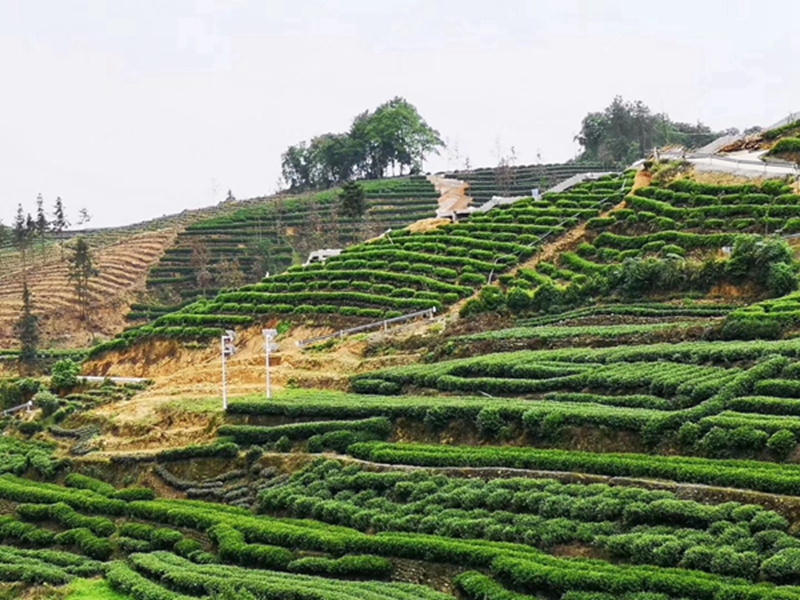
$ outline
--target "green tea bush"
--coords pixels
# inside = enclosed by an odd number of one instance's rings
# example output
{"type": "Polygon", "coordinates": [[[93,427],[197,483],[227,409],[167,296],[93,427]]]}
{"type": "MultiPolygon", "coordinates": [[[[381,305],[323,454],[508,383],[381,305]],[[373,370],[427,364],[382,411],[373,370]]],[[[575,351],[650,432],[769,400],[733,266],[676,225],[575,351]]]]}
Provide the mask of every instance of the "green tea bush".
{"type": "Polygon", "coordinates": [[[478,414],[476,420],[476,424],[482,436],[488,439],[497,439],[506,424],[500,409],[492,408],[483,408],[478,414]]]}
{"type": "Polygon", "coordinates": [[[111,496],[117,492],[115,487],[107,483],[94,478],[77,473],[71,473],[66,477],[64,482],[66,486],[81,489],[90,490],[105,496],[111,496]]]}
{"type": "Polygon", "coordinates": [[[231,442],[218,441],[207,445],[191,445],[181,448],[171,449],[162,451],[157,454],[156,460],[163,462],[205,457],[234,458],[238,456],[239,450],[238,446],[231,442]]]}
{"type": "Polygon", "coordinates": [[[231,526],[220,524],[209,529],[208,534],[218,545],[220,559],[224,561],[247,566],[251,566],[260,568],[284,570],[294,559],[293,553],[286,549],[275,546],[245,543],[243,535],[231,526]]]}
{"type": "Polygon", "coordinates": [[[774,456],[780,460],[785,460],[794,450],[797,446],[797,441],[795,435],[790,431],[782,429],[773,433],[767,442],[767,446],[774,456]]]}
{"type": "Polygon", "coordinates": [[[104,538],[96,537],[89,529],[83,528],[74,528],[66,531],[55,536],[56,543],[67,546],[76,546],[83,553],[87,556],[99,560],[107,560],[113,553],[113,548],[108,540],[104,538]]]}
{"type": "Polygon", "coordinates": [[[401,393],[402,387],[396,383],[380,379],[360,378],[352,381],[351,386],[353,391],[360,394],[395,395],[401,393]]]}
{"type": "Polygon", "coordinates": [[[171,549],[176,544],[183,540],[183,534],[172,529],[164,528],[155,528],[150,535],[149,540],[154,547],[158,549],[171,549]]]}
{"type": "Polygon", "coordinates": [[[80,366],[70,359],[63,359],[56,362],[52,368],[50,386],[53,391],[61,392],[65,392],[70,390],[77,386],[78,382],[78,376],[80,373],[80,366]]]}
{"type": "Polygon", "coordinates": [[[800,152],[800,138],[788,137],[779,140],[770,151],[770,154],[775,155],[789,153],[796,153],[800,152]]]}
{"type": "Polygon", "coordinates": [[[120,489],[112,497],[128,502],[132,501],[151,500],[155,499],[155,491],[149,488],[135,487],[120,489]]]}
{"type": "Polygon", "coordinates": [[[779,263],[770,265],[768,274],[767,285],[771,295],[775,297],[779,297],[788,294],[797,289],[797,277],[794,270],[789,264],[783,263],[779,263]]]}
{"type": "Polygon", "coordinates": [[[46,390],[41,390],[33,396],[33,401],[35,405],[41,408],[43,417],[49,417],[59,409],[59,400],[57,396],[46,390]]]}
{"type": "Polygon", "coordinates": [[[508,292],[506,302],[507,306],[512,312],[521,313],[529,311],[533,304],[533,300],[531,295],[526,291],[518,287],[512,287],[508,292]]]}
{"type": "Polygon", "coordinates": [[[701,436],[701,429],[698,424],[691,422],[687,422],[678,430],[678,440],[682,447],[687,448],[692,448],[697,443],[701,436]]]}
{"type": "Polygon", "coordinates": [[[654,456],[639,454],[601,454],[520,448],[428,446],[417,444],[390,444],[376,442],[352,445],[347,451],[355,457],[378,462],[432,467],[436,466],[481,467],[505,467],[544,470],[575,471],[614,476],[653,477],[686,482],[791,494],[800,491],[800,473],[790,466],[752,461],[703,459],[699,458],[654,456]]]}
{"type": "Polygon", "coordinates": [[[778,583],[791,584],[796,584],[800,579],[800,548],[787,548],[777,552],[775,555],[765,560],[761,566],[761,570],[764,576],[770,580],[778,583]]]}
{"type": "Polygon", "coordinates": [[[290,439],[307,439],[312,436],[340,430],[359,431],[366,431],[384,438],[391,432],[391,422],[384,417],[374,417],[376,418],[354,421],[316,421],[267,427],[242,425],[223,425],[218,431],[219,436],[232,436],[238,443],[255,444],[275,441],[281,437],[286,436],[290,439]]]}
{"type": "Polygon", "coordinates": [[[125,522],[120,526],[119,535],[141,540],[149,541],[152,535],[155,530],[154,526],[148,524],[129,522],[125,522]]]}

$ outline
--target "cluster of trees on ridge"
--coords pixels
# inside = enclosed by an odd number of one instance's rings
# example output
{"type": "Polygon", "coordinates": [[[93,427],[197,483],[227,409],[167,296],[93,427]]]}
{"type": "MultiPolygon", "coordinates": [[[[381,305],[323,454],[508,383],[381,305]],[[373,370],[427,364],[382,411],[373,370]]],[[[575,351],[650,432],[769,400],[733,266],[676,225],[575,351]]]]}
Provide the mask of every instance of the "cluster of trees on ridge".
{"type": "MultiPolygon", "coordinates": [[[[620,96],[616,96],[610,105],[601,111],[588,113],[582,121],[580,133],[574,138],[584,148],[577,160],[605,162],[609,164],[626,166],[641,158],[646,158],[653,148],[673,144],[691,148],[701,147],[726,134],[737,135],[740,130],[733,128],[716,132],[706,125],[700,122],[693,124],[672,121],[666,113],[654,113],[641,100],[633,102],[626,101],[620,96]]],[[[745,134],[760,131],[760,127],[752,127],[745,130],[745,134]]]]}
{"type": "MultiPolygon", "coordinates": [[[[430,127],[411,103],[399,96],[371,111],[366,111],[355,117],[349,131],[342,133],[327,133],[288,147],[281,157],[282,177],[292,190],[325,189],[356,179],[378,179],[390,173],[419,173],[425,157],[445,146],[438,131],[430,127]]],[[[578,162],[601,162],[613,166],[625,166],[648,155],[654,147],[674,144],[692,148],[701,147],[726,134],[738,134],[736,127],[717,132],[699,121],[695,124],[673,121],[666,113],[655,113],[640,100],[630,102],[617,95],[603,111],[589,112],[582,120],[580,132],[575,137],[582,147],[581,153],[574,159],[578,162]]],[[[760,131],[759,126],[745,129],[746,134],[760,131]]]]}
{"type": "Polygon", "coordinates": [[[349,130],[344,133],[327,133],[289,147],[282,155],[282,175],[292,190],[322,189],[341,184],[355,178],[368,179],[379,179],[398,168],[401,175],[406,170],[412,174],[421,171],[424,158],[431,153],[436,153],[444,144],[438,132],[429,126],[412,104],[399,96],[380,105],[373,112],[365,111],[355,117],[349,130]]]}
{"type": "MultiPolygon", "coordinates": [[[[40,193],[37,197],[35,215],[25,212],[21,203],[18,205],[14,221],[11,227],[6,227],[0,221],[0,246],[10,241],[13,246],[20,252],[24,265],[27,265],[28,252],[37,240],[43,252],[47,235],[54,235],[62,242],[61,235],[71,224],[67,218],[62,198],[57,197],[54,203],[52,215],[48,218],[44,205],[44,199],[40,193]]],[[[80,208],[77,225],[81,226],[89,222],[91,217],[86,208],[80,208]]],[[[62,245],[62,261],[63,259],[63,243],[62,245]]]]}

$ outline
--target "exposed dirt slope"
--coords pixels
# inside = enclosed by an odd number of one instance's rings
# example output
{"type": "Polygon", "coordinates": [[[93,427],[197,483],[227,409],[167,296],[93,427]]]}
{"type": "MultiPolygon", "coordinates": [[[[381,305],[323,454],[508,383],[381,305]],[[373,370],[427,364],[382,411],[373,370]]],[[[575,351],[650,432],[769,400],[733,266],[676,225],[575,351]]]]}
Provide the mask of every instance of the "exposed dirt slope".
{"type": "Polygon", "coordinates": [[[176,233],[175,229],[164,229],[132,235],[112,244],[94,249],[94,263],[99,275],[90,280],[90,308],[86,320],[82,319],[73,284],[69,277],[69,263],[61,260],[58,247],[53,245],[42,254],[36,247],[29,252],[26,272],[19,260],[5,261],[0,275],[0,348],[14,348],[18,345],[13,332],[15,321],[19,318],[22,302],[23,277],[27,277],[35,312],[40,318],[42,346],[73,347],[88,347],[95,337],[108,338],[122,331],[127,325],[124,318],[138,291],[143,290],[147,272],[174,240],[176,233]]]}
{"type": "MultiPolygon", "coordinates": [[[[136,420],[177,397],[221,397],[221,363],[219,341],[214,340],[202,345],[184,345],[177,341],[156,341],[139,345],[124,352],[114,353],[85,365],[86,374],[153,378],[155,384],[132,400],[108,409],[123,419],[136,420]]],[[[299,326],[277,340],[280,350],[271,358],[271,380],[273,389],[278,390],[294,384],[306,387],[346,389],[349,374],[413,362],[419,357],[409,354],[363,358],[363,352],[368,340],[374,342],[385,336],[408,336],[424,330],[430,322],[419,322],[387,332],[348,338],[325,350],[299,350],[296,341],[333,332],[329,329],[299,326]]],[[[237,352],[227,363],[230,396],[265,393],[265,358],[261,328],[256,327],[240,331],[236,342],[237,352]]]]}
{"type": "Polygon", "coordinates": [[[439,203],[439,209],[449,211],[458,211],[465,210],[472,202],[472,198],[465,193],[469,187],[468,183],[459,180],[430,175],[428,179],[440,194],[439,203]]]}
{"type": "Polygon", "coordinates": [[[750,178],[739,175],[728,173],[723,173],[700,171],[693,169],[684,176],[684,177],[700,183],[718,185],[739,185],[748,184],[761,185],[768,180],[762,178],[750,178]]]}
{"type": "MultiPolygon", "coordinates": [[[[552,261],[559,255],[565,252],[571,251],[576,249],[584,239],[586,232],[586,223],[583,223],[578,226],[571,229],[563,235],[551,243],[546,244],[542,247],[541,251],[524,263],[520,264],[515,272],[522,268],[534,268],[540,261],[552,261]]],[[[617,205],[599,215],[600,218],[604,218],[617,211],[625,207],[626,202],[624,200],[617,205]]]]}
{"type": "MultiPolygon", "coordinates": [[[[101,449],[107,452],[153,451],[212,440],[219,422],[221,406],[221,362],[218,341],[214,340],[202,345],[167,341],[158,341],[139,345],[125,352],[114,353],[86,365],[84,371],[92,374],[147,377],[154,380],[153,385],[130,400],[101,406],[87,414],[88,421],[102,423],[106,432],[99,441],[101,449]],[[182,400],[180,409],[173,405],[182,400]]],[[[296,385],[306,388],[327,388],[346,389],[349,374],[410,363],[420,360],[417,354],[402,354],[366,358],[362,355],[367,344],[380,342],[387,338],[398,339],[425,333],[433,321],[419,321],[392,330],[348,338],[325,350],[299,350],[296,341],[332,332],[321,328],[298,327],[278,339],[280,351],[272,355],[271,378],[273,392],[296,385]]],[[[265,359],[261,328],[251,328],[238,333],[236,354],[228,361],[229,398],[265,394],[265,359]]]]}
{"type": "Polygon", "coordinates": [[[408,230],[414,233],[424,233],[435,230],[443,226],[451,223],[450,219],[431,218],[429,219],[420,220],[408,226],[408,230]]]}

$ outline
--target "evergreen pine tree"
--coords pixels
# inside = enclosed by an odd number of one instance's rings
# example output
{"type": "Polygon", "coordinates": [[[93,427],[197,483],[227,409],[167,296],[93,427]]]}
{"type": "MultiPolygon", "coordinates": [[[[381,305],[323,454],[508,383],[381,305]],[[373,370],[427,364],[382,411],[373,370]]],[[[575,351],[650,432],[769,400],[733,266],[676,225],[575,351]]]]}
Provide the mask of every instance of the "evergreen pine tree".
{"type": "Polygon", "coordinates": [[[64,251],[63,240],[61,236],[62,232],[71,224],[66,220],[62,199],[57,196],[55,203],[53,214],[53,220],[51,223],[51,230],[58,235],[62,262],[64,259],[64,251]]]}
{"type": "Polygon", "coordinates": [[[21,254],[23,265],[23,270],[27,270],[27,249],[29,238],[29,224],[33,222],[30,214],[26,218],[21,204],[19,203],[13,227],[13,237],[14,245],[21,254]]]}
{"type": "Polygon", "coordinates": [[[36,222],[30,213],[26,214],[25,231],[25,239],[26,247],[30,246],[31,241],[33,240],[36,234],[36,222]]]}
{"type": "Polygon", "coordinates": [[[21,253],[25,238],[25,215],[21,204],[19,203],[13,225],[13,238],[14,244],[21,253]]]}
{"type": "Polygon", "coordinates": [[[89,293],[89,279],[98,274],[93,264],[93,260],[90,248],[83,237],[78,237],[73,255],[70,259],[70,270],[69,277],[73,281],[81,312],[81,317],[85,319],[87,312],[89,293]]]}
{"type": "Polygon", "coordinates": [[[45,236],[49,227],[49,223],[44,210],[43,201],[44,203],[41,193],[37,197],[37,214],[35,224],[35,228],[36,236],[39,240],[42,257],[44,259],[45,243],[45,236]]]}
{"type": "Polygon", "coordinates": [[[27,281],[23,281],[23,303],[22,312],[20,317],[16,324],[16,333],[19,339],[21,348],[19,358],[20,367],[21,371],[30,372],[35,368],[37,359],[37,354],[39,342],[39,332],[38,317],[33,314],[33,304],[28,286],[27,281]]]}
{"type": "Polygon", "coordinates": [[[79,226],[83,225],[91,221],[92,218],[87,209],[84,207],[79,210],[79,215],[77,223],[78,227],[79,226]]]}

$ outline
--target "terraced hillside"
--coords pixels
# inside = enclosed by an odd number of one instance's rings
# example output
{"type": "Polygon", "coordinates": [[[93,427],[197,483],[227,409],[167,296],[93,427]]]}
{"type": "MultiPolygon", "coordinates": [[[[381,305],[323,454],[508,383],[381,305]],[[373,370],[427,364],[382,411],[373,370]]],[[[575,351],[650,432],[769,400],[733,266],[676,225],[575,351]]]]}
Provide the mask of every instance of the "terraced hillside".
{"type": "MultiPolygon", "coordinates": [[[[111,338],[125,327],[124,315],[128,306],[144,288],[144,279],[150,266],[156,262],[175,238],[175,232],[169,228],[125,236],[118,242],[94,239],[94,264],[99,274],[89,280],[89,315],[83,320],[73,282],[69,277],[69,263],[61,260],[59,248],[53,244],[46,248],[42,257],[36,247],[31,253],[26,276],[35,311],[40,317],[43,346],[87,348],[95,338],[111,338]]],[[[18,344],[14,329],[22,307],[23,268],[20,261],[9,259],[0,275],[0,349],[16,348],[18,344]]]]}
{"type": "Polygon", "coordinates": [[[176,234],[196,220],[223,215],[232,210],[234,205],[230,203],[221,203],[216,206],[193,210],[121,227],[64,231],[60,236],[46,234],[43,245],[36,239],[28,252],[27,262],[8,239],[0,249],[0,280],[10,283],[0,290],[3,305],[0,309],[0,349],[15,348],[19,345],[8,337],[20,315],[22,274],[26,267],[38,291],[33,290],[34,312],[45,325],[41,350],[47,353],[52,350],[87,346],[96,338],[112,337],[127,326],[125,316],[144,290],[144,281],[148,271],[174,242],[176,234]],[[94,321],[88,323],[77,317],[79,312],[70,298],[71,282],[65,286],[68,266],[62,257],[69,257],[78,236],[85,240],[95,257],[107,271],[91,282],[94,321]],[[142,253],[136,250],[141,243],[142,253]],[[119,251],[120,259],[113,257],[119,251]]]}
{"type": "MultiPolygon", "coordinates": [[[[715,342],[695,341],[602,348],[571,348],[494,353],[478,357],[403,367],[355,377],[352,389],[364,393],[402,393],[408,390],[435,390],[445,393],[463,393],[540,399],[536,403],[504,404],[489,422],[497,435],[505,428],[545,439],[565,426],[607,427],[640,435],[642,444],[666,442],[661,436],[668,432],[691,432],[695,439],[684,439],[690,449],[697,442],[695,449],[735,453],[735,443],[742,442],[742,452],[764,450],[768,437],[783,429],[797,433],[789,400],[782,404],[761,396],[796,397],[793,360],[800,346],[796,340],[768,342],[715,342]],[[750,441],[702,436],[719,429],[747,428],[750,441]],[[738,407],[746,407],[741,415],[738,407]]],[[[577,341],[584,332],[575,327],[572,335],[577,341]]],[[[622,328],[616,328],[618,337],[628,333],[622,328]]]]}
{"type": "Polygon", "coordinates": [[[236,287],[261,280],[266,272],[278,274],[293,264],[304,262],[312,251],[324,248],[340,248],[378,235],[390,228],[401,228],[420,219],[434,217],[440,195],[424,177],[406,178],[362,182],[368,207],[364,218],[344,218],[338,213],[339,200],[335,190],[294,198],[277,197],[265,202],[240,203],[235,210],[221,216],[195,222],[179,235],[175,244],[151,270],[148,277],[148,291],[160,304],[135,306],[130,320],[148,319],[174,310],[175,306],[202,296],[212,296],[222,288],[236,287]]]}
{"type": "Polygon", "coordinates": [[[800,325],[800,294],[793,293],[784,296],[737,308],[728,315],[725,326],[725,331],[731,336],[754,338],[774,339],[794,330],[800,325]]]}
{"type": "MultiPolygon", "coordinates": [[[[311,198],[259,198],[242,202],[232,201],[124,227],[64,233],[60,241],[49,235],[42,246],[37,241],[29,251],[27,264],[35,308],[43,326],[43,348],[86,347],[97,339],[112,337],[127,327],[130,321],[150,319],[175,309],[171,303],[186,304],[199,295],[192,252],[198,241],[202,243],[203,265],[210,278],[208,293],[212,294],[225,283],[239,285],[249,280],[258,281],[266,270],[281,271],[295,260],[307,258],[307,252],[329,244],[334,247],[381,233],[388,227],[401,227],[418,219],[434,216],[439,195],[425,178],[407,178],[363,183],[370,207],[366,221],[345,223],[335,218],[336,191],[318,194],[311,198]],[[62,244],[68,257],[76,235],[82,235],[94,253],[99,273],[90,283],[92,313],[90,321],[80,320],[66,263],[62,259],[62,244]],[[168,300],[167,305],[145,301],[154,297],[168,300]],[[333,229],[339,236],[335,242],[328,235],[333,229]]],[[[13,327],[20,315],[23,256],[7,242],[0,250],[0,350],[17,348],[13,327]]]]}
{"type": "Polygon", "coordinates": [[[458,170],[447,174],[448,177],[461,180],[469,183],[468,194],[474,199],[476,206],[488,201],[494,196],[514,197],[519,196],[529,196],[533,189],[546,190],[575,175],[590,172],[603,172],[613,170],[599,163],[567,163],[563,164],[549,164],[487,168],[468,170],[458,170]]]}
{"type": "MultiPolygon", "coordinates": [[[[234,397],[223,412],[219,396],[192,395],[192,386],[118,388],[85,384],[32,396],[36,411],[4,421],[0,467],[0,574],[18,593],[42,594],[41,584],[130,599],[293,598],[458,598],[469,600],[791,600],[800,596],[800,341],[795,330],[797,260],[780,233],[789,230],[798,204],[786,181],[754,186],[708,186],[686,179],[650,187],[626,173],[424,232],[399,231],[353,247],[323,264],[298,268],[188,306],[105,346],[105,362],[121,356],[110,350],[140,343],[140,359],[172,363],[183,350],[174,339],[216,334],[219,327],[246,326],[233,378],[248,370],[255,395],[234,397]],[[313,370],[335,369],[341,347],[286,351],[273,373],[283,388],[265,400],[259,323],[282,319],[282,346],[309,324],[379,318],[425,306],[458,307],[418,340],[383,334],[351,344],[364,350],[363,361],[348,363],[347,389],[316,389],[286,375],[300,355],[313,370]]],[[[0,393],[25,399],[50,382],[3,381],[0,393]]],[[[185,379],[205,369],[219,375],[215,345],[185,379]]]]}
{"type": "Polygon", "coordinates": [[[374,320],[388,318],[428,308],[442,309],[472,295],[477,289],[532,257],[540,247],[574,227],[599,215],[620,202],[632,185],[633,174],[609,177],[579,185],[570,192],[568,201],[559,193],[538,200],[528,199],[455,224],[443,225],[430,231],[415,233],[407,229],[391,233],[369,242],[348,247],[342,254],[319,264],[291,267],[286,273],[231,291],[223,291],[211,300],[202,300],[157,319],[150,325],[130,330],[113,342],[96,348],[95,355],[108,350],[123,348],[141,337],[166,337],[193,338],[214,336],[223,328],[249,325],[282,315],[314,315],[318,318],[332,315],[347,319],[374,320]]]}
{"type": "MultiPolygon", "coordinates": [[[[793,250],[779,235],[793,230],[800,210],[799,197],[785,181],[771,181],[761,185],[716,186],[680,179],[664,187],[644,187],[625,199],[625,205],[603,217],[590,219],[585,230],[557,253],[523,266],[514,277],[501,278],[501,299],[494,301],[521,315],[558,312],[597,302],[677,301],[679,310],[688,298],[694,304],[711,301],[728,305],[784,295],[796,288],[793,250]]],[[[477,300],[468,310],[478,312],[487,309],[477,300]]],[[[747,336],[728,328],[729,337],[747,336]]]]}

